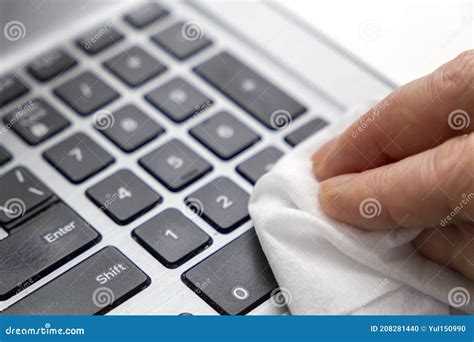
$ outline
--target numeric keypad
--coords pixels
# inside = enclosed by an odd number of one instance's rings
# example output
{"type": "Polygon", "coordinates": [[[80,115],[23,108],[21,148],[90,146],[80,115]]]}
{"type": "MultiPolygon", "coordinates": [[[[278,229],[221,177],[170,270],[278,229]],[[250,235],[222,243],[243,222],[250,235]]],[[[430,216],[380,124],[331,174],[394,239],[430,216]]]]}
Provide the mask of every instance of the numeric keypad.
{"type": "Polygon", "coordinates": [[[232,181],[225,177],[220,177],[186,197],[185,202],[189,208],[193,210],[217,230],[223,233],[227,233],[235,229],[250,219],[247,208],[249,199],[249,194],[242,189],[232,181]]]}

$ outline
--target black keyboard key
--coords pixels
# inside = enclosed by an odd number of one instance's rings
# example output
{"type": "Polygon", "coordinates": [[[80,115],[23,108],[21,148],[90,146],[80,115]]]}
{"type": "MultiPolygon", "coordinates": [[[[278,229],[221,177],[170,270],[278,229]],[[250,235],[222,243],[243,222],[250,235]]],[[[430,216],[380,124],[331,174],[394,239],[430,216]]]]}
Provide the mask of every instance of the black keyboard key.
{"type": "Polygon", "coordinates": [[[104,314],[116,307],[138,293],[150,284],[150,278],[116,248],[109,246],[94,254],[71,269],[19,301],[4,311],[4,315],[93,315],[104,314]]]}
{"type": "Polygon", "coordinates": [[[184,282],[197,294],[219,313],[229,315],[242,315],[249,312],[269,298],[273,290],[278,286],[267,260],[261,248],[254,229],[252,229],[233,241],[186,272],[182,276],[184,282]]]}
{"type": "Polygon", "coordinates": [[[132,152],[158,136],[164,132],[164,129],[134,105],[128,105],[112,113],[113,124],[104,126],[100,126],[100,117],[95,125],[95,127],[112,141],[125,152],[132,152]]]}
{"type": "Polygon", "coordinates": [[[58,133],[70,125],[69,121],[47,102],[39,98],[30,101],[20,106],[15,110],[11,112],[4,117],[4,124],[12,127],[14,131],[30,145],[35,145],[43,142],[54,135],[58,133]]]}
{"type": "Polygon", "coordinates": [[[260,137],[252,130],[227,112],[221,112],[202,122],[190,130],[190,134],[222,159],[226,160],[230,159],[259,141],[260,137]]]}
{"type": "Polygon", "coordinates": [[[169,268],[175,268],[181,265],[206,248],[212,243],[212,239],[195,224],[176,209],[168,209],[141,225],[133,231],[132,235],[138,242],[165,266],[169,268]]]}
{"type": "Polygon", "coordinates": [[[149,80],[165,71],[166,67],[141,48],[135,46],[128,49],[113,57],[103,64],[108,68],[108,69],[130,86],[133,87],[140,86],[149,80]]]}
{"type": "Polygon", "coordinates": [[[0,225],[9,223],[20,218],[53,197],[53,194],[49,188],[27,169],[23,167],[17,167],[5,173],[0,176],[0,225]]]}
{"type": "Polygon", "coordinates": [[[0,145],[0,167],[1,167],[7,163],[12,159],[12,156],[8,150],[2,145],[0,145]]]}
{"type": "Polygon", "coordinates": [[[168,11],[159,5],[155,3],[151,3],[140,6],[129,13],[124,17],[127,22],[136,28],[141,29],[146,27],[154,23],[168,15],[168,11]]]}
{"type": "Polygon", "coordinates": [[[141,165],[171,191],[179,191],[199,179],[212,170],[212,166],[205,160],[180,141],[175,138],[155,150],[149,153],[139,160],[140,165],[141,165]]]}
{"type": "Polygon", "coordinates": [[[116,99],[120,95],[108,85],[93,74],[87,71],[66,82],[54,90],[56,94],[65,102],[77,112],[82,115],[88,115],[116,99]]]}
{"type": "Polygon", "coordinates": [[[29,90],[28,88],[22,80],[16,76],[12,74],[8,74],[0,77],[0,106],[3,106],[11,102],[21,96],[27,93],[29,90]]]}
{"type": "Polygon", "coordinates": [[[117,43],[125,37],[123,35],[112,27],[109,22],[105,24],[97,27],[87,32],[77,39],[76,44],[86,53],[92,55],[99,53],[117,43]]]}
{"type": "Polygon", "coordinates": [[[99,172],[114,162],[114,158],[91,139],[83,133],[77,133],[45,151],[44,154],[45,159],[73,183],[79,183],[99,172]]]}
{"type": "MultiPolygon", "coordinates": [[[[0,299],[5,299],[12,296],[26,284],[30,285],[34,282],[55,270],[99,241],[101,236],[85,221],[64,204],[60,203],[41,213],[18,228],[15,232],[5,239],[0,241],[0,299]]],[[[51,303],[55,296],[45,299],[51,303]]]]}
{"type": "Polygon", "coordinates": [[[150,102],[171,119],[176,122],[180,122],[184,121],[192,116],[196,113],[200,113],[212,104],[211,100],[187,82],[181,78],[175,78],[149,93],[144,97],[150,102]]]}
{"type": "Polygon", "coordinates": [[[68,53],[62,49],[55,49],[37,57],[31,62],[27,68],[30,73],[39,81],[47,81],[61,74],[70,69],[77,64],[76,60],[68,53]]]}
{"type": "Polygon", "coordinates": [[[162,201],[161,196],[154,191],[130,171],[124,169],[116,172],[87,190],[86,194],[96,205],[117,223],[123,225],[128,224],[162,201]]]}
{"type": "Polygon", "coordinates": [[[306,109],[299,103],[287,94],[272,84],[259,74],[238,60],[227,52],[223,52],[196,67],[195,71],[219,90],[246,110],[269,128],[274,130],[286,128],[290,122],[305,112],[306,109]]]}
{"type": "Polygon", "coordinates": [[[165,50],[180,60],[186,59],[199,52],[212,44],[212,41],[205,36],[202,28],[199,23],[190,21],[186,22],[179,22],[153,36],[152,39],[165,50]]]}
{"type": "Polygon", "coordinates": [[[307,138],[317,132],[329,124],[325,120],[317,118],[310,121],[294,131],[285,137],[286,142],[290,144],[291,146],[295,146],[300,143],[307,138]]]}
{"type": "Polygon", "coordinates": [[[236,167],[237,171],[253,185],[256,183],[259,178],[269,171],[270,171],[273,166],[283,154],[280,150],[274,147],[268,147],[240,164],[236,167]]]}
{"type": "Polygon", "coordinates": [[[185,202],[190,209],[194,211],[217,230],[223,233],[228,233],[235,229],[244,223],[249,220],[248,208],[249,197],[248,193],[243,190],[232,181],[225,177],[220,177],[186,197],[185,202]]]}

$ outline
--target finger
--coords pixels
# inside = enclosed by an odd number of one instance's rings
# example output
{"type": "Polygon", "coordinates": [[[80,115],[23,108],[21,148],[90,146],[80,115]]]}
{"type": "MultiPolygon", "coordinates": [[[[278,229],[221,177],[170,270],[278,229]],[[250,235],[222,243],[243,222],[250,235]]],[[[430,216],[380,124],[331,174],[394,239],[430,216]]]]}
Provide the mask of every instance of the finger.
{"type": "Polygon", "coordinates": [[[454,138],[435,148],[404,159],[398,162],[357,174],[345,175],[334,177],[320,183],[319,199],[322,209],[331,217],[343,222],[367,229],[394,229],[400,227],[427,228],[439,226],[446,226],[458,221],[467,221],[472,223],[474,219],[474,133],[465,136],[454,138]]]}
{"type": "Polygon", "coordinates": [[[470,50],[426,76],[403,86],[388,96],[348,128],[339,138],[327,145],[313,156],[313,166],[316,177],[321,180],[345,173],[358,172],[387,164],[436,146],[450,138],[472,132],[474,127],[474,50],[470,50]]]}

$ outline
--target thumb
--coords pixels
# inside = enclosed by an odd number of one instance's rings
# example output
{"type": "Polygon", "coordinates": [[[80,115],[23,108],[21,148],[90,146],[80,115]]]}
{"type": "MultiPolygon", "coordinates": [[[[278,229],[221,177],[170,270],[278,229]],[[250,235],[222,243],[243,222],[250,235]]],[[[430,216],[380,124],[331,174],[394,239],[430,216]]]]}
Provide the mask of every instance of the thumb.
{"type": "Polygon", "coordinates": [[[320,183],[319,199],[322,209],[331,217],[340,221],[370,230],[387,229],[395,229],[400,227],[423,228],[446,226],[460,222],[474,222],[474,133],[452,139],[435,148],[406,158],[400,161],[357,174],[344,175],[331,178],[320,183]]]}

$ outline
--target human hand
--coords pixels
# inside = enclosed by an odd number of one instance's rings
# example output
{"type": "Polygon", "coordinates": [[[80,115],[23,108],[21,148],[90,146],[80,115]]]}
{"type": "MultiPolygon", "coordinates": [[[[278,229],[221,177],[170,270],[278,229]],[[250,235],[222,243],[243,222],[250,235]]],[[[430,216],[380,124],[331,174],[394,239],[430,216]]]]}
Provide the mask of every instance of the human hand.
{"type": "Polygon", "coordinates": [[[474,64],[474,49],[465,52],[427,76],[416,80],[396,90],[349,127],[343,134],[324,145],[313,157],[313,171],[320,183],[319,199],[322,208],[331,218],[369,230],[407,228],[424,228],[423,232],[414,240],[414,245],[421,254],[442,265],[449,266],[474,281],[474,64]]]}

